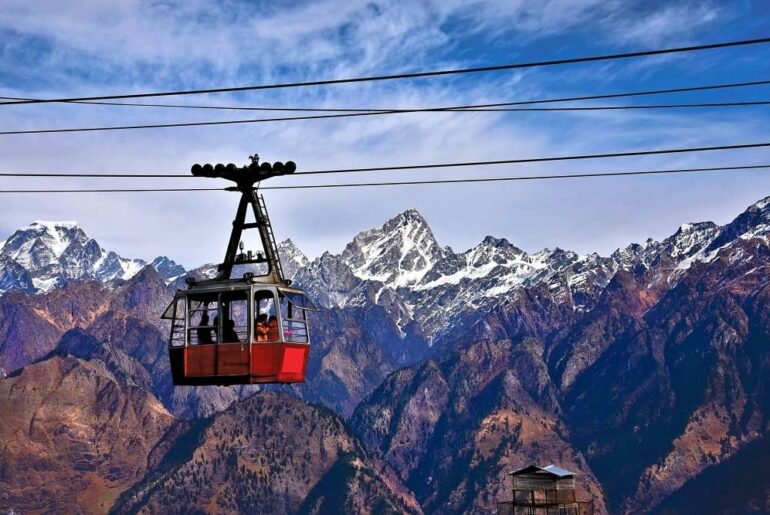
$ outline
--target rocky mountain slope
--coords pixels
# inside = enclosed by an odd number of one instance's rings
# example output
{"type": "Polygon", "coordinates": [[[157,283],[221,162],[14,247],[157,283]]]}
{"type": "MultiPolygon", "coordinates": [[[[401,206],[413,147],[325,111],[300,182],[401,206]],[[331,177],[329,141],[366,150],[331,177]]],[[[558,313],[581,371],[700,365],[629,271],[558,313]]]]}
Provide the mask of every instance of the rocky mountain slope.
{"type": "Polygon", "coordinates": [[[428,513],[494,513],[497,500],[510,499],[510,479],[506,473],[533,463],[558,463],[579,473],[583,497],[595,497],[597,513],[604,513],[602,489],[582,454],[570,441],[570,435],[562,420],[556,390],[549,381],[546,369],[539,357],[541,350],[537,341],[528,340],[515,344],[509,340],[479,342],[464,350],[448,353],[438,362],[429,361],[395,373],[358,407],[350,423],[367,447],[394,467],[428,513]]]}
{"type": "Polygon", "coordinates": [[[223,513],[290,513],[371,512],[421,513],[418,503],[385,463],[369,457],[338,416],[328,409],[318,408],[282,394],[261,393],[211,418],[190,423],[175,419],[147,389],[127,384],[111,374],[100,360],[53,356],[0,382],[2,462],[0,469],[0,510],[17,512],[156,513],[189,513],[198,509],[223,513]]]}
{"type": "Polygon", "coordinates": [[[575,441],[586,450],[588,459],[597,474],[604,482],[616,506],[644,510],[650,509],[704,470],[731,457],[745,445],[767,433],[770,405],[767,393],[770,362],[770,302],[770,245],[765,237],[748,240],[740,239],[719,251],[712,262],[697,265],[637,320],[638,324],[618,333],[611,344],[566,392],[567,418],[575,429],[575,441]],[[618,448],[623,448],[626,459],[618,463],[618,448]]]}
{"type": "Polygon", "coordinates": [[[178,434],[176,420],[152,394],[141,388],[124,384],[111,374],[101,362],[96,360],[87,362],[71,357],[55,357],[25,368],[17,375],[0,381],[0,440],[2,447],[0,474],[0,510],[14,509],[17,513],[36,512],[74,512],[105,513],[122,492],[140,480],[153,462],[153,452],[174,442],[178,434]]]}
{"type": "Polygon", "coordinates": [[[329,410],[311,406],[299,400],[278,393],[261,393],[235,405],[211,419],[195,423],[188,434],[178,439],[179,443],[168,451],[169,461],[161,464],[141,482],[123,496],[113,509],[114,513],[188,513],[198,511],[213,511],[221,513],[303,513],[380,512],[420,513],[420,508],[409,492],[382,462],[370,459],[339,417],[329,410]],[[322,488],[328,482],[331,488],[322,488]]]}

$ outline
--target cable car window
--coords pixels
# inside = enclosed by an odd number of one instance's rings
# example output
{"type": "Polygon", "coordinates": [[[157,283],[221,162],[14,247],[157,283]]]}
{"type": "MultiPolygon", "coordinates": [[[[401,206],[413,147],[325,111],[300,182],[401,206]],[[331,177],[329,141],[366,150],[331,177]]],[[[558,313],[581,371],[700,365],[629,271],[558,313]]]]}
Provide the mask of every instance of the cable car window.
{"type": "Polygon", "coordinates": [[[173,300],[164,312],[161,318],[171,321],[170,334],[170,345],[173,347],[179,347],[184,346],[185,342],[184,334],[185,320],[185,313],[184,309],[185,305],[183,298],[178,298],[173,300]]]}
{"type": "Polygon", "coordinates": [[[225,343],[248,342],[248,291],[234,291],[220,294],[220,314],[222,322],[220,325],[221,335],[220,342],[225,343]]]}
{"type": "Polygon", "coordinates": [[[188,297],[188,341],[190,345],[210,344],[217,343],[217,322],[218,318],[217,305],[217,294],[193,296],[188,297]]]}
{"type": "Polygon", "coordinates": [[[289,299],[287,295],[283,292],[281,292],[280,297],[280,306],[281,316],[283,320],[293,319],[300,320],[304,320],[304,309],[296,307],[289,299]]]}
{"type": "Polygon", "coordinates": [[[176,317],[177,307],[178,302],[183,299],[174,299],[169,305],[166,309],[161,316],[161,319],[172,320],[176,317]]]}
{"type": "Polygon", "coordinates": [[[308,335],[306,323],[302,321],[290,320],[283,320],[283,329],[285,341],[296,343],[308,343],[308,335]]]}
{"type": "Polygon", "coordinates": [[[276,304],[273,292],[269,290],[259,290],[254,293],[255,305],[255,338],[257,342],[266,342],[279,341],[280,337],[276,309],[276,304]]]}
{"type": "Polygon", "coordinates": [[[317,306],[305,295],[297,292],[281,291],[281,295],[284,296],[297,308],[309,310],[316,311],[318,310],[317,306]]]}
{"type": "Polygon", "coordinates": [[[296,343],[308,343],[308,332],[307,330],[305,309],[297,306],[291,299],[286,292],[281,292],[280,301],[282,324],[285,341],[296,343]]]}

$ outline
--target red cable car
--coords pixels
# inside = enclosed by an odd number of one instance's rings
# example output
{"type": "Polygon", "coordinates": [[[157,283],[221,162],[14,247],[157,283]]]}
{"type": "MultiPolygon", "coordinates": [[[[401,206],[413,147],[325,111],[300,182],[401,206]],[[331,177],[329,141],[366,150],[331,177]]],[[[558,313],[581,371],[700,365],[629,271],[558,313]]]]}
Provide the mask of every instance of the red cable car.
{"type": "Polygon", "coordinates": [[[253,156],[251,166],[239,168],[234,165],[194,165],[191,172],[196,176],[223,178],[235,182],[237,186],[228,190],[242,192],[224,262],[218,267],[219,274],[213,279],[198,281],[187,278],[188,289],[178,291],[161,318],[171,320],[169,355],[174,385],[223,385],[265,383],[295,383],[304,381],[310,344],[307,311],[318,310],[301,289],[291,287],[290,282],[284,278],[264,200],[257,193],[254,184],[271,177],[295,172],[296,166],[292,161],[258,164],[258,156],[253,156]],[[251,229],[258,229],[264,253],[243,252],[242,232],[251,229]],[[234,265],[267,264],[267,272],[263,275],[245,274],[239,278],[231,278],[234,265]],[[245,219],[250,204],[256,221],[248,224],[245,219]]]}

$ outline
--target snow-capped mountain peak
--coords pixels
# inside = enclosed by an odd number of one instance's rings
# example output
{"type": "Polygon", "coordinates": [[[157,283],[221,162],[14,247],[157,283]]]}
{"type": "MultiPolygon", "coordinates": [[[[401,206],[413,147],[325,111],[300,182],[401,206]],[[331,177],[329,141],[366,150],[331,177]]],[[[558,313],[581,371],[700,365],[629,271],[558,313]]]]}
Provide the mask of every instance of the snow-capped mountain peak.
{"type": "Polygon", "coordinates": [[[29,225],[18,230],[3,244],[3,251],[6,257],[13,259],[24,266],[32,265],[35,259],[34,265],[48,264],[62,256],[72,242],[86,243],[87,238],[76,222],[35,221],[29,225]]]}
{"type": "Polygon", "coordinates": [[[707,247],[714,239],[720,231],[720,227],[716,224],[712,222],[702,222],[698,223],[688,223],[682,224],[674,234],[662,242],[663,246],[672,257],[676,259],[683,259],[691,257],[707,247]]]}
{"type": "MultiPolygon", "coordinates": [[[[116,279],[127,279],[137,274],[146,264],[143,260],[123,258],[114,252],[106,250],[86,234],[76,221],[54,221],[38,220],[14,232],[0,247],[0,293],[15,290],[38,292],[48,291],[72,280],[96,280],[104,282],[116,279]]],[[[161,274],[178,271],[181,267],[167,258],[158,258],[152,263],[161,274]]]]}
{"type": "Polygon", "coordinates": [[[440,247],[426,221],[416,210],[410,209],[389,220],[380,228],[359,233],[342,253],[342,261],[348,265],[355,276],[361,279],[382,282],[394,287],[402,287],[416,284],[440,260],[445,256],[448,250],[440,247]]]}
{"type": "Polygon", "coordinates": [[[770,238],[770,197],[766,197],[750,206],[730,223],[721,228],[718,235],[709,245],[707,251],[712,252],[728,244],[737,239],[770,238]]]}
{"type": "Polygon", "coordinates": [[[453,318],[515,298],[519,289],[543,286],[555,300],[570,302],[576,311],[591,310],[617,271],[624,270],[638,276],[657,270],[649,277],[650,285],[675,284],[694,262],[707,259],[714,253],[708,250],[720,238],[731,241],[738,237],[770,233],[770,198],[753,205],[724,229],[711,222],[682,224],[670,237],[660,241],[649,238],[616,250],[610,257],[603,257],[595,253],[580,256],[574,252],[556,247],[529,254],[504,239],[488,236],[476,246],[459,254],[439,244],[422,216],[415,210],[408,210],[387,221],[382,227],[359,233],[340,255],[326,253],[298,272],[298,283],[324,306],[362,306],[371,301],[394,313],[393,318],[402,327],[414,320],[428,338],[439,337],[446,328],[451,327],[453,318]]]}
{"type": "Polygon", "coordinates": [[[167,281],[180,276],[186,272],[183,266],[178,264],[166,256],[159,256],[153,260],[150,264],[152,266],[156,269],[161,278],[167,281]]]}
{"type": "Polygon", "coordinates": [[[277,248],[284,274],[287,279],[293,279],[296,275],[298,270],[307,266],[310,262],[306,255],[297,247],[291,239],[286,239],[277,244],[277,248]]]}

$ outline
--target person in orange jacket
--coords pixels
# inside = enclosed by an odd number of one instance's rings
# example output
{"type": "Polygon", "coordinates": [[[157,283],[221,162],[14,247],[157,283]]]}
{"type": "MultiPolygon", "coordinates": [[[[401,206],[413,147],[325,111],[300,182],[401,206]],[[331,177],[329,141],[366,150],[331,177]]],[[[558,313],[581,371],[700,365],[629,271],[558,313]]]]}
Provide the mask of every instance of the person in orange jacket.
{"type": "Polygon", "coordinates": [[[279,337],[278,324],[276,316],[271,316],[267,323],[267,341],[278,341],[279,337]]]}
{"type": "Polygon", "coordinates": [[[267,314],[261,314],[257,317],[255,326],[256,340],[258,342],[263,342],[268,341],[268,331],[267,314]]]}

